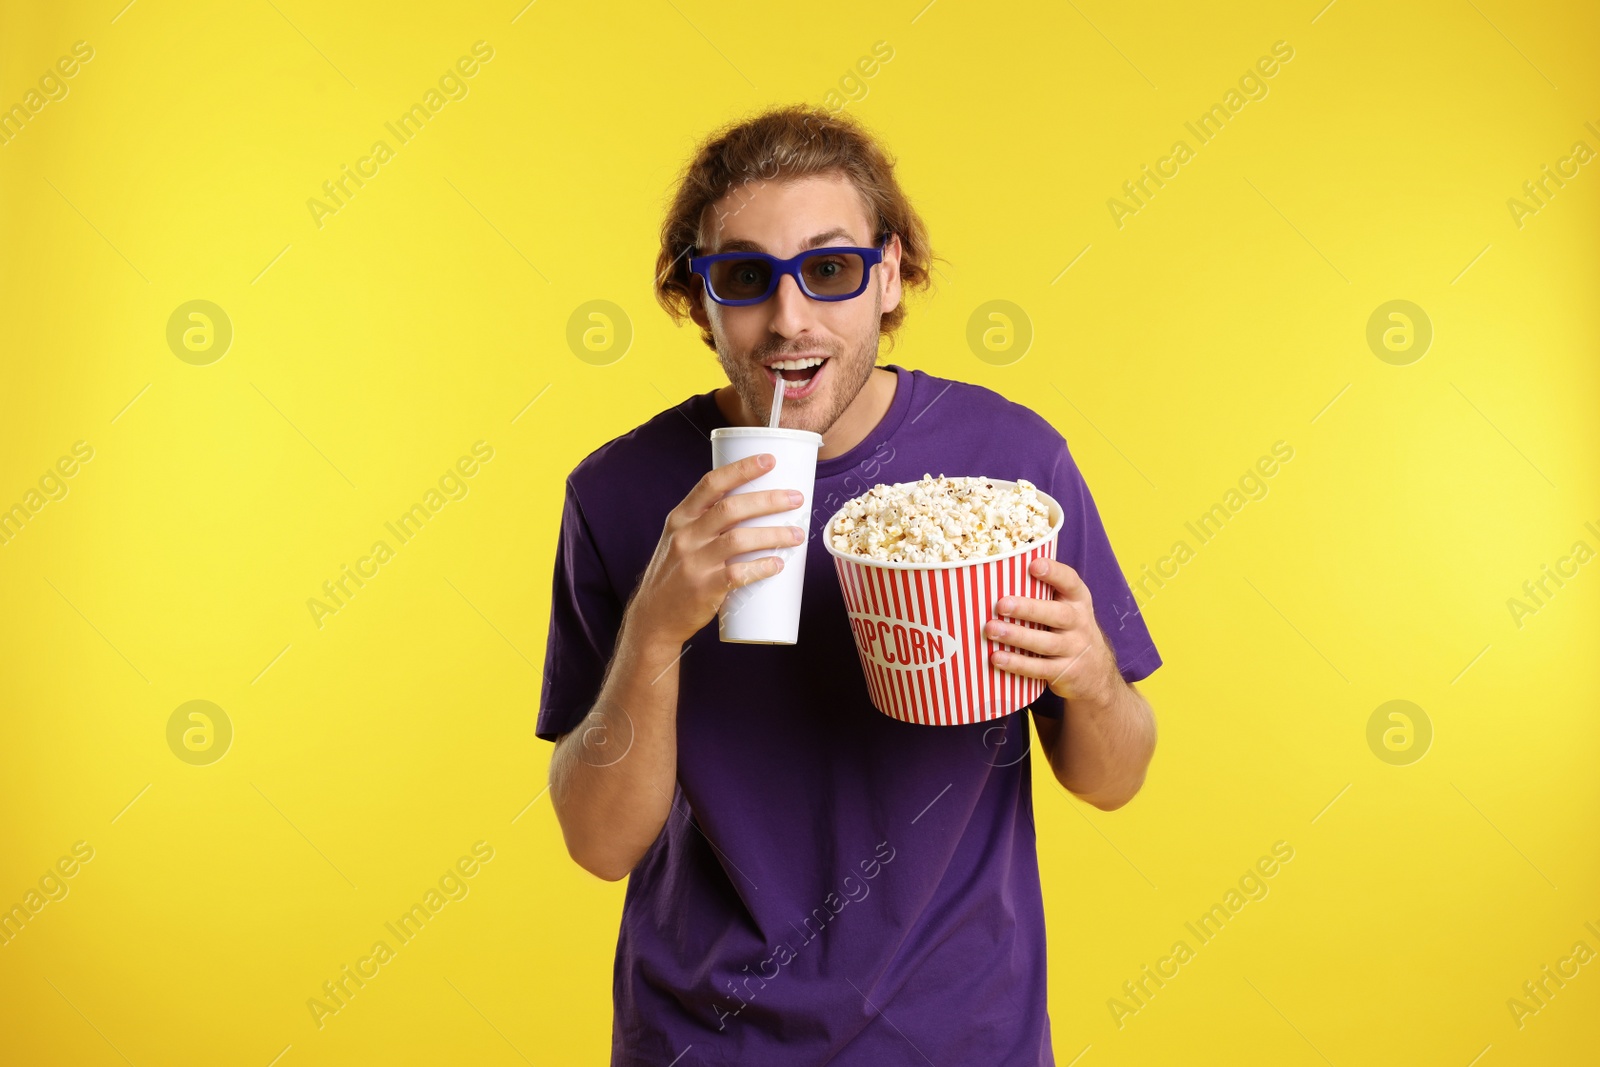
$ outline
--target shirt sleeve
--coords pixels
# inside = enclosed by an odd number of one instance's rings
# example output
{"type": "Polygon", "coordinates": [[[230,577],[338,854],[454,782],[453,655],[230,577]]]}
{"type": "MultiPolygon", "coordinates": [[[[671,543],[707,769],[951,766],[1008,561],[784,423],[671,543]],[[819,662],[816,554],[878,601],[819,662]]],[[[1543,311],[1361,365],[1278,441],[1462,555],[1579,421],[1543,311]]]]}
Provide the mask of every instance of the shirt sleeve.
{"type": "Polygon", "coordinates": [[[591,709],[597,697],[620,630],[623,609],[606,572],[575,489],[568,478],[555,558],[550,615],[536,736],[553,742],[578,725],[591,709]]]}
{"type": "MultiPolygon", "coordinates": [[[[1131,684],[1150,675],[1163,663],[1108,539],[1091,493],[1063,439],[1048,481],[1040,486],[1061,504],[1067,515],[1055,549],[1057,560],[1073,568],[1089,588],[1096,619],[1112,647],[1122,679],[1131,684]]],[[[1036,714],[1051,718],[1062,718],[1066,701],[1048,689],[1032,706],[1036,714]]]]}

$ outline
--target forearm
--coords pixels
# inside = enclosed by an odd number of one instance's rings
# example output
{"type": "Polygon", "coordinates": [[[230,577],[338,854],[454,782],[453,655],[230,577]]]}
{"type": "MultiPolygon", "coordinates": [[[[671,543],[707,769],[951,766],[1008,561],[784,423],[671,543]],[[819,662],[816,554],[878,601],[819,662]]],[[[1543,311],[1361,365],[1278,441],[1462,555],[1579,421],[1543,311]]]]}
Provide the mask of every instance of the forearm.
{"type": "Polygon", "coordinates": [[[1141,788],[1156,742],[1155,718],[1147,700],[1118,676],[1106,700],[1074,699],[1068,700],[1063,721],[1037,719],[1041,740],[1050,758],[1053,773],[1064,788],[1103,810],[1112,810],[1128,802],[1141,788]]]}
{"type": "Polygon", "coordinates": [[[585,869],[606,880],[625,878],[656,839],[670,812],[676,777],[676,714],[681,646],[656,636],[630,616],[624,622],[606,679],[590,715],[558,742],[550,766],[550,793],[569,853],[585,869]]]}

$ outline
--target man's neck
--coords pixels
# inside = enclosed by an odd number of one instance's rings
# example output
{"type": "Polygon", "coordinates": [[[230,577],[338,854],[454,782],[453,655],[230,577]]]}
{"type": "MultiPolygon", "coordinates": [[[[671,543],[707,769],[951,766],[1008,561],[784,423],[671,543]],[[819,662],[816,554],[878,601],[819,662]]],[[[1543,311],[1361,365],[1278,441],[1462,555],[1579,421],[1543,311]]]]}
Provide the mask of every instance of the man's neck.
{"type": "MultiPolygon", "coordinates": [[[[868,379],[851,403],[829,429],[822,431],[823,443],[818,454],[819,460],[827,460],[845,454],[862,442],[881,422],[890,409],[897,391],[898,373],[882,367],[875,367],[868,379]]],[[[762,424],[744,404],[730,384],[716,391],[714,397],[724,417],[734,426],[753,426],[762,424]]]]}

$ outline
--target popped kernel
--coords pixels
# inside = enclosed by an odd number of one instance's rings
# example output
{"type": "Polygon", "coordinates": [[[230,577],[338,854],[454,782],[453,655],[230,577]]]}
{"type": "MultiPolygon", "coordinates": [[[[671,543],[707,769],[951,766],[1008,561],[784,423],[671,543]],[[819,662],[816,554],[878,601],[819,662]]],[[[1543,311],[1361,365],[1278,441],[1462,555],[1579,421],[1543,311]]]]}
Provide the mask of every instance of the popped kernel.
{"type": "Polygon", "coordinates": [[[1023,478],[1013,486],[1004,486],[982,477],[935,478],[927,472],[920,481],[890,485],[880,483],[845,504],[828,529],[829,542],[836,551],[886,562],[937,563],[996,556],[1043,540],[1050,532],[1049,505],[1037,495],[1037,486],[1023,478]]]}

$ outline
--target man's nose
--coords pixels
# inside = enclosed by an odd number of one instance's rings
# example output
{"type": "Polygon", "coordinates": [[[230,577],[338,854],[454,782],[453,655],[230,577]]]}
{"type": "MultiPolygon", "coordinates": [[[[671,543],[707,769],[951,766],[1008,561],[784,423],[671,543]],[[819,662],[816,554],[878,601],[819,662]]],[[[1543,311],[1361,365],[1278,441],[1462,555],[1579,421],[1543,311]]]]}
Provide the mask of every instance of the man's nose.
{"type": "Polygon", "coordinates": [[[799,287],[796,279],[788,274],[779,279],[776,291],[769,299],[772,309],[771,329],[782,336],[796,336],[812,324],[813,302],[799,287]]]}

